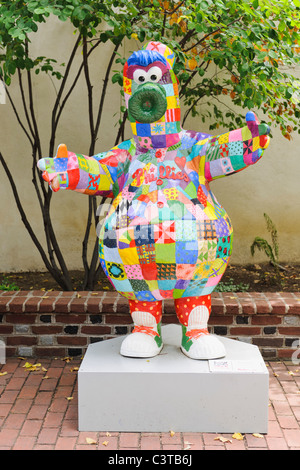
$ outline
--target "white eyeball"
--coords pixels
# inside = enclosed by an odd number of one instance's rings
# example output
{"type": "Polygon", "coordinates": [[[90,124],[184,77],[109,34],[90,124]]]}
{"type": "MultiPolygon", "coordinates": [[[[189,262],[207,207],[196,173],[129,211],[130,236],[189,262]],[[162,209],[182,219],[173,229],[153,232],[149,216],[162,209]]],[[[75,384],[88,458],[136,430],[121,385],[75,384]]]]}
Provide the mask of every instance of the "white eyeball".
{"type": "Polygon", "coordinates": [[[160,68],[156,66],[155,66],[151,68],[147,71],[148,81],[157,83],[161,78],[162,76],[162,72],[160,68]]]}
{"type": "Polygon", "coordinates": [[[133,79],[137,84],[141,84],[146,82],[148,77],[147,78],[147,73],[145,70],[141,69],[136,69],[133,74],[133,79]]]}

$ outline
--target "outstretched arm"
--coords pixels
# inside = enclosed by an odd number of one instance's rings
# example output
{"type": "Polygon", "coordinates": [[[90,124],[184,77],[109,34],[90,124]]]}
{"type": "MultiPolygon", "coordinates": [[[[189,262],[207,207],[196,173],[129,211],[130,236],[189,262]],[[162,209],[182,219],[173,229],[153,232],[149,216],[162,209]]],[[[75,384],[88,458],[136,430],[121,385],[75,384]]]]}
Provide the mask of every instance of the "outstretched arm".
{"type": "Polygon", "coordinates": [[[264,124],[260,124],[256,116],[253,112],[248,112],[246,116],[246,126],[218,136],[212,136],[196,144],[199,148],[199,154],[205,156],[204,172],[205,179],[208,181],[238,172],[257,162],[262,157],[264,149],[268,147],[270,139],[268,135],[270,131],[269,125],[264,124]]]}
{"type": "Polygon", "coordinates": [[[116,147],[110,151],[106,152],[90,157],[68,151],[66,145],[60,144],[57,150],[56,158],[44,158],[38,161],[38,167],[42,172],[43,179],[48,182],[52,190],[56,192],[60,189],[67,189],[90,195],[99,195],[109,197],[113,197],[112,190],[115,182],[118,176],[118,167],[120,163],[124,163],[126,159],[132,157],[125,148],[116,147]]]}

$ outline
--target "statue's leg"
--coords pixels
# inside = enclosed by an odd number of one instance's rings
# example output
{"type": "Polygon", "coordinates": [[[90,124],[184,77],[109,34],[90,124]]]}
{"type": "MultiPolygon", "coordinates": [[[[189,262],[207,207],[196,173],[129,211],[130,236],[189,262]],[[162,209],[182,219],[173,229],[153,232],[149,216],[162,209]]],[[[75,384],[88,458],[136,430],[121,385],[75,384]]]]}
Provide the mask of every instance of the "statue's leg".
{"type": "Polygon", "coordinates": [[[161,335],[162,301],[157,301],[151,302],[130,300],[129,303],[130,307],[130,311],[134,325],[132,333],[127,336],[122,343],[120,352],[122,356],[133,357],[152,357],[158,355],[163,346],[161,335]]]}
{"type": "Polygon", "coordinates": [[[175,307],[177,316],[182,326],[182,338],[181,349],[184,354],[193,359],[214,359],[224,357],[226,353],[224,346],[216,336],[209,334],[207,324],[211,311],[211,298],[210,294],[205,296],[180,298],[175,300],[175,307]]]}

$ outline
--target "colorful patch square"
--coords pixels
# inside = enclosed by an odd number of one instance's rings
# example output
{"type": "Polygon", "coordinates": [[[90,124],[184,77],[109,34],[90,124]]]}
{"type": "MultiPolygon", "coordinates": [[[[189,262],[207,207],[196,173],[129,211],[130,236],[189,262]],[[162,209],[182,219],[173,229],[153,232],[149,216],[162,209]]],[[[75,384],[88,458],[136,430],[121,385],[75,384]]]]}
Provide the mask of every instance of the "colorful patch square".
{"type": "Polygon", "coordinates": [[[198,246],[197,241],[177,241],[176,244],[176,263],[183,264],[194,264],[197,262],[198,254],[198,246]]]}
{"type": "Polygon", "coordinates": [[[134,228],[134,237],[136,245],[137,246],[152,244],[155,242],[154,233],[154,226],[152,225],[136,225],[134,228]]]}
{"type": "Polygon", "coordinates": [[[177,280],[191,280],[193,277],[195,269],[195,265],[193,264],[177,264],[176,267],[176,272],[177,280]]]}
{"type": "Polygon", "coordinates": [[[226,237],[219,238],[216,252],[217,254],[217,258],[225,258],[231,256],[232,248],[232,237],[228,236],[226,237]]]}
{"type": "Polygon", "coordinates": [[[235,141],[233,142],[229,142],[228,144],[228,148],[229,156],[239,155],[243,155],[243,142],[241,141],[235,141]]]}
{"type": "Polygon", "coordinates": [[[159,224],[154,225],[154,233],[155,243],[165,244],[175,243],[175,222],[168,222],[166,221],[159,224]]]}
{"type": "Polygon", "coordinates": [[[136,125],[136,129],[137,135],[141,136],[142,137],[149,137],[151,134],[151,128],[150,124],[146,123],[145,124],[137,123],[136,125]]]}
{"type": "Polygon", "coordinates": [[[139,258],[136,247],[131,247],[133,248],[127,248],[120,250],[120,255],[124,265],[135,265],[139,264],[139,258]]]}
{"type": "Polygon", "coordinates": [[[110,262],[106,261],[106,266],[108,274],[111,279],[122,280],[126,279],[127,277],[123,265],[119,263],[110,262]]]}
{"type": "Polygon", "coordinates": [[[146,263],[141,263],[141,268],[144,280],[148,281],[152,281],[157,280],[158,276],[157,271],[157,266],[155,262],[154,256],[152,256],[151,261],[152,262],[146,263]]]}
{"type": "Polygon", "coordinates": [[[217,238],[216,233],[214,222],[215,221],[207,220],[199,220],[201,221],[197,221],[197,237],[201,239],[212,239],[217,238]]]}
{"type": "Polygon", "coordinates": [[[165,126],[165,122],[155,122],[150,124],[151,128],[151,133],[152,135],[156,135],[165,134],[166,130],[165,126]]]}
{"type": "Polygon", "coordinates": [[[176,280],[176,264],[174,263],[157,263],[157,279],[160,280],[168,279],[172,280],[176,280]]]}
{"type": "Polygon", "coordinates": [[[155,246],[156,262],[159,263],[175,263],[176,256],[176,252],[175,243],[166,244],[162,244],[156,243],[155,246]]]}
{"type": "Polygon", "coordinates": [[[197,239],[197,235],[196,222],[193,220],[181,220],[175,222],[176,232],[176,240],[181,241],[192,241],[197,239]]]}
{"type": "Polygon", "coordinates": [[[124,267],[126,274],[127,278],[131,280],[132,279],[143,279],[143,275],[141,267],[139,264],[135,264],[137,265],[124,265],[124,267]]]}

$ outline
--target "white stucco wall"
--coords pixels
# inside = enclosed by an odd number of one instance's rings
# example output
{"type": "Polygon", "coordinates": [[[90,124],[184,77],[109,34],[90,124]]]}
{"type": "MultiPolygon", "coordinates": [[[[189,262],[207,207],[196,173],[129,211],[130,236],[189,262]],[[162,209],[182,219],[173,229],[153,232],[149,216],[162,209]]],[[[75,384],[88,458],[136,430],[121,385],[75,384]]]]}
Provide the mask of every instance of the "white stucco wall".
{"type": "MultiPolygon", "coordinates": [[[[250,246],[255,236],[269,237],[263,215],[264,211],[270,216],[278,229],[280,253],[280,260],[284,262],[299,262],[300,258],[299,234],[300,230],[300,189],[299,181],[300,159],[300,136],[296,133],[290,142],[282,137],[279,130],[274,129],[271,143],[263,158],[257,164],[243,172],[213,182],[211,186],[218,199],[228,212],[234,227],[234,242],[232,262],[241,264],[254,261],[250,254],[250,246]]],[[[24,134],[17,122],[7,98],[5,104],[0,104],[0,150],[4,156],[15,179],[24,208],[36,233],[45,246],[41,214],[32,183],[32,167],[31,150],[24,134]]],[[[0,165],[0,271],[43,270],[44,265],[20,218],[7,177],[0,165]]],[[[87,213],[88,197],[70,191],[60,191],[53,195],[51,211],[57,237],[69,269],[78,269],[82,268],[81,249],[87,213]]],[[[89,144],[89,128],[87,120],[86,82],[82,79],[66,109],[57,132],[56,146],[63,141],[72,150],[87,155],[89,144]]],[[[65,62],[74,40],[73,28],[64,23],[54,20],[45,25],[33,38],[31,49],[33,55],[43,55],[57,59],[58,63],[65,62]]],[[[37,119],[40,126],[43,149],[47,157],[48,149],[51,104],[55,98],[55,88],[49,77],[41,74],[37,76],[33,74],[37,119]]],[[[104,113],[105,118],[99,134],[96,152],[107,150],[113,146],[116,133],[115,123],[118,117],[113,115],[119,110],[120,100],[118,85],[110,85],[108,92],[104,113]]],[[[112,45],[106,44],[93,56],[92,69],[92,78],[95,82],[95,93],[100,93],[102,82],[112,45]]],[[[200,119],[189,119],[184,127],[200,131],[208,132],[208,125],[204,127],[200,119]]],[[[14,97],[18,97],[16,102],[21,102],[16,79],[8,89],[14,97]]],[[[267,260],[264,256],[259,254],[254,258],[255,262],[267,260]]],[[[126,45],[128,51],[136,49],[136,43],[126,45]]],[[[81,61],[82,57],[79,52],[76,57],[77,68],[81,61]]],[[[128,125],[126,138],[131,138],[131,131],[128,125]]]]}

